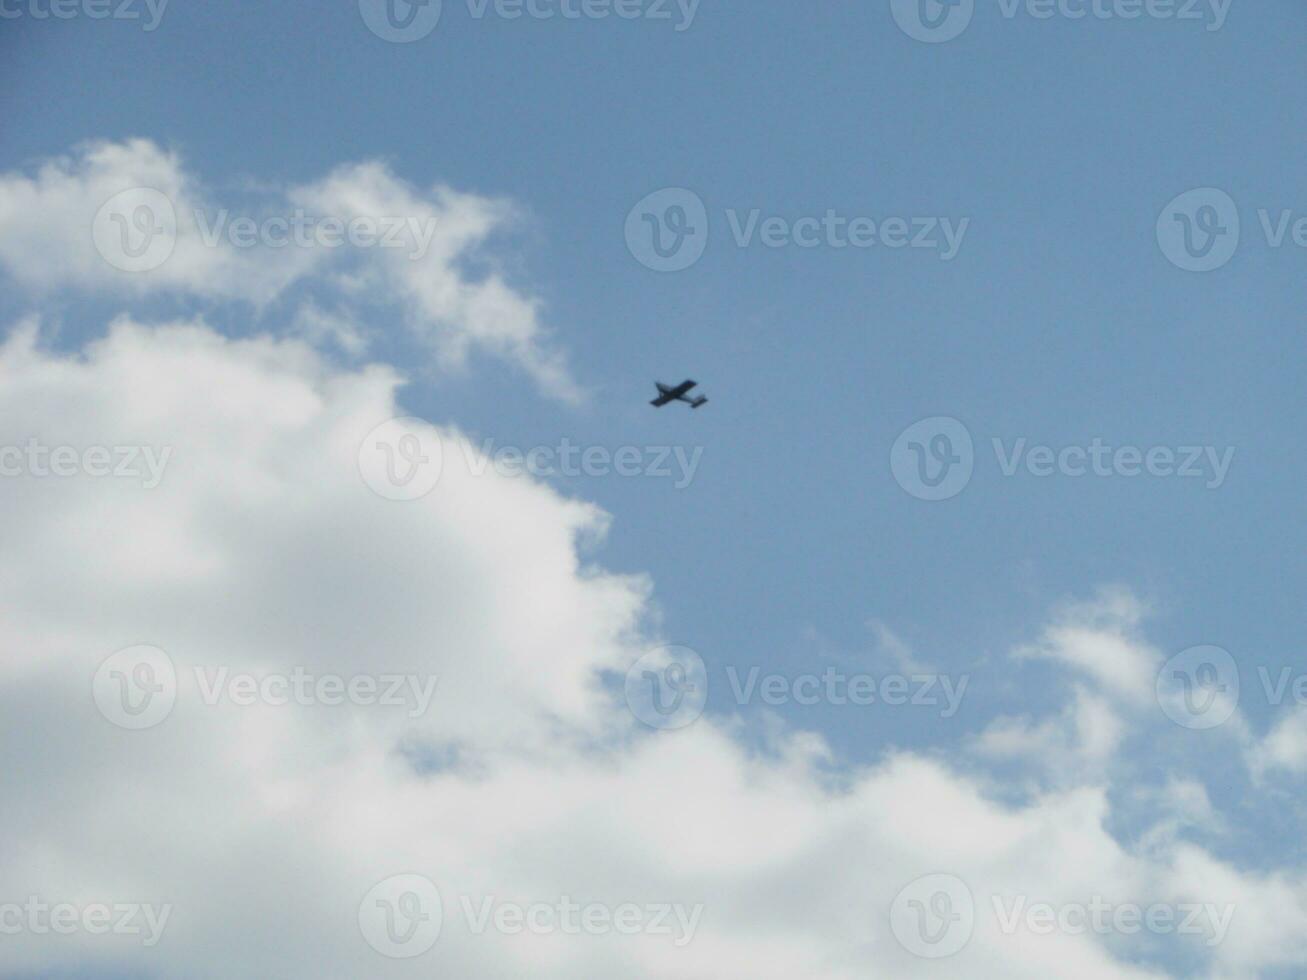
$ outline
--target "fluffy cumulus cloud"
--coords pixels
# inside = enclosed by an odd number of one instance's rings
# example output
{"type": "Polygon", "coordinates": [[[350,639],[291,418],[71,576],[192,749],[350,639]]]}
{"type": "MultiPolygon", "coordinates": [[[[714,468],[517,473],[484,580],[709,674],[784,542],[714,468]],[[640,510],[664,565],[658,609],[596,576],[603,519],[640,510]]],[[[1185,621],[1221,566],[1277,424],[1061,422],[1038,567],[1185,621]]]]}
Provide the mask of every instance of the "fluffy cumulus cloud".
{"type": "Polygon", "coordinates": [[[591,564],[608,517],[537,482],[481,469],[466,435],[413,423],[413,447],[444,462],[432,492],[409,501],[374,492],[359,451],[393,415],[399,377],[388,367],[340,368],[300,339],[226,339],[200,322],[144,325],[125,318],[77,353],[48,350],[34,320],[15,326],[0,354],[0,446],[11,447],[1,488],[8,527],[0,542],[0,718],[6,832],[0,839],[3,974],[121,971],[134,976],[814,977],[1149,978],[1172,976],[1168,954],[1209,978],[1253,978],[1270,968],[1302,965],[1307,892],[1301,877],[1241,870],[1175,829],[1215,822],[1201,786],[1173,780],[1150,799],[1161,831],[1132,846],[1111,834],[1113,757],[1124,727],[1144,724],[1135,696],[1136,661],[1153,662],[1133,612],[1100,601],[1093,615],[1056,616],[1042,645],[1074,694],[1047,718],[1013,719],[986,735],[991,751],[1015,744],[1094,759],[1082,774],[1016,793],[962,750],[944,756],[897,752],[866,768],[843,767],[813,734],[780,730],[764,745],[743,742],[733,720],[712,711],[682,731],[653,732],[633,720],[615,681],[652,645],[650,584],[591,564]],[[425,677],[392,703],[243,696],[233,678],[293,677],[425,677]],[[1093,904],[1208,908],[1188,936],[1044,926],[1043,913],[1093,904]],[[42,931],[31,898],[52,906],[151,907],[157,931],[100,935],[81,921],[65,935],[42,931]],[[140,729],[114,699],[135,682],[160,684],[169,668],[177,679],[170,713],[140,729]],[[87,448],[151,447],[164,469],[95,476],[87,448]],[[168,655],[148,677],[127,661],[116,678],[103,671],[110,654],[147,643],[168,655]],[[932,935],[965,940],[944,963],[920,955],[932,935]],[[60,446],[77,451],[73,475],[53,475],[60,446]],[[1080,663],[1088,647],[1112,655],[1105,669],[1080,663]],[[434,899],[402,875],[420,875],[439,889],[434,899]],[[422,939],[437,913],[444,917],[433,944],[422,939]],[[943,873],[946,887],[912,883],[943,873]]]}
{"type": "MultiPolygon", "coordinates": [[[[928,748],[886,751],[865,767],[844,763],[816,734],[719,710],[730,650],[711,658],[709,712],[682,729],[650,730],[628,710],[622,680],[661,640],[651,581],[607,572],[598,561],[610,516],[537,480],[489,467],[470,433],[397,417],[401,374],[366,359],[376,320],[356,313],[375,294],[391,297],[438,363],[454,368],[479,349],[510,360],[562,398],[576,389],[536,319],[537,305],[475,259],[512,214],[503,204],[445,189],[418,191],[376,163],[351,166],[280,194],[281,206],[365,228],[377,217],[417,218],[396,232],[408,249],[283,247],[212,237],[213,199],[172,153],[141,142],[97,145],[0,181],[0,271],[35,313],[5,330],[0,359],[0,761],[0,975],[11,976],[718,978],[1202,978],[1240,980],[1306,970],[1307,883],[1301,870],[1240,864],[1221,802],[1181,760],[1157,757],[1143,774],[1136,749],[1180,732],[1154,691],[1163,657],[1146,639],[1147,607],[1123,589],[1059,609],[996,669],[1043,672],[1023,711],[955,718],[928,748]],[[299,284],[311,293],[271,317],[287,327],[233,340],[203,317],[162,321],[122,315],[75,350],[57,348],[38,311],[50,291],[79,288],[127,306],[157,294],[274,306],[299,284]],[[166,257],[139,238],[160,221],[166,257]]],[[[1240,717],[1205,743],[1262,775],[1302,772],[1301,720],[1285,720],[1260,742],[1240,717]]],[[[906,669],[925,670],[887,627],[877,626],[881,648],[906,669]]]]}
{"type": "Polygon", "coordinates": [[[318,181],[273,192],[217,194],[188,171],[180,155],[146,140],[94,143],[25,171],[0,174],[0,267],[16,284],[40,294],[67,287],[133,297],[162,295],[221,303],[243,302],[262,308],[308,283],[325,299],[307,302],[299,315],[311,336],[332,339],[357,354],[367,334],[354,324],[358,307],[393,309],[440,368],[459,369],[474,351],[501,358],[524,370],[549,395],[574,402],[581,394],[540,319],[540,302],[510,285],[494,263],[488,239],[513,225],[516,215],[509,204],[438,185],[426,190],[411,186],[376,161],[343,166],[318,181]]]}

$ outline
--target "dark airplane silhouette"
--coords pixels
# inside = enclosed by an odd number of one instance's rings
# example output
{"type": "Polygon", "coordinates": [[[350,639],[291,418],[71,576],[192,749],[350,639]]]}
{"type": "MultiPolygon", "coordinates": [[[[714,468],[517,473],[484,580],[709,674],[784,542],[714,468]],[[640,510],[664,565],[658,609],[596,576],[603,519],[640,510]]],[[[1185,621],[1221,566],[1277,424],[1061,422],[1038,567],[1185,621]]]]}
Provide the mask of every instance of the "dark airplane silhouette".
{"type": "Polygon", "coordinates": [[[687,397],[687,393],[697,386],[697,382],[689,379],[676,386],[672,387],[659,382],[655,382],[660,394],[651,404],[658,409],[674,401],[682,401],[690,405],[695,410],[707,403],[708,399],[702,396],[695,398],[687,397]]]}

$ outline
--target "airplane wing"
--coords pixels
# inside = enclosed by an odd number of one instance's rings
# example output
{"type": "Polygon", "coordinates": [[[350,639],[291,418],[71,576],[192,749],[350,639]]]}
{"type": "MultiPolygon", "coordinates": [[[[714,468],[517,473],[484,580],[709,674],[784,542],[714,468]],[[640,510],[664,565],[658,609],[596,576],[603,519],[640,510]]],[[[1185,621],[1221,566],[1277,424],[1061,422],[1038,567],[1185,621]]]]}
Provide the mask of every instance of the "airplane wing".
{"type": "Polygon", "coordinates": [[[680,399],[698,384],[692,380],[687,380],[673,388],[669,388],[661,384],[657,385],[660,392],[659,397],[651,402],[650,404],[656,407],[662,407],[671,402],[680,399]]]}

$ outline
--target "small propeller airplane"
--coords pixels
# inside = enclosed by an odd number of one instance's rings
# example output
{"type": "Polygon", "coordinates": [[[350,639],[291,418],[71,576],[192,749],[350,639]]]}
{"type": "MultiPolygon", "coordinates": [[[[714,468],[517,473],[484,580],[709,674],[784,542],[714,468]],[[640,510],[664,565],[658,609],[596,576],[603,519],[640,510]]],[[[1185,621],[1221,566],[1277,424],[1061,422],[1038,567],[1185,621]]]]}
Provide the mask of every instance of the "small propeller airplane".
{"type": "Polygon", "coordinates": [[[688,404],[694,409],[698,409],[709,401],[706,397],[700,396],[695,398],[687,397],[688,393],[697,386],[697,381],[687,380],[673,387],[659,382],[655,382],[660,395],[650,403],[656,408],[660,408],[674,401],[680,401],[688,404]]]}

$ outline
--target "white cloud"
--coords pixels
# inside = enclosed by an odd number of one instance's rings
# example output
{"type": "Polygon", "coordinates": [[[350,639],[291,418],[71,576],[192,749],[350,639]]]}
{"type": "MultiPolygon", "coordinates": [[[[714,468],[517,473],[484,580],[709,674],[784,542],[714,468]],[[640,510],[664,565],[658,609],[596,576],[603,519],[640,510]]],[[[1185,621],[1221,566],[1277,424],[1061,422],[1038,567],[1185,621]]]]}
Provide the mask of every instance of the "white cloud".
{"type": "Polygon", "coordinates": [[[1060,784],[1082,782],[1088,777],[1101,778],[1105,767],[1115,756],[1126,733],[1126,727],[1110,702],[1078,687],[1071,702],[1056,716],[1037,723],[1026,717],[1001,717],[990,724],[980,735],[974,747],[982,755],[996,759],[1019,759],[1045,772],[1060,784]]]}
{"type": "Polygon", "coordinates": [[[1260,778],[1270,772],[1277,771],[1297,775],[1307,774],[1307,710],[1297,706],[1277,722],[1263,739],[1251,743],[1248,749],[1249,768],[1260,778]]]}
{"type": "MultiPolygon", "coordinates": [[[[398,309],[411,332],[442,370],[460,370],[472,352],[483,352],[518,366],[551,396],[575,402],[582,394],[540,320],[540,302],[514,288],[494,268],[477,275],[471,266],[491,264],[490,237],[512,226],[515,212],[506,203],[436,185],[425,192],[400,180],[384,164],[373,162],[339,168],[324,179],[264,197],[251,206],[222,201],[187,171],[180,156],[146,140],[89,143],[70,155],[43,163],[32,173],[0,173],[0,266],[18,283],[39,295],[67,287],[129,297],[168,295],[217,302],[245,301],[261,308],[285,295],[292,285],[308,282],[334,304],[398,309]]],[[[310,304],[310,325],[354,319],[346,310],[324,309],[310,304]]],[[[346,337],[335,326],[323,335],[357,352],[357,330],[346,337]]]]}
{"type": "MultiPolygon", "coordinates": [[[[778,732],[770,752],[757,753],[709,715],[680,733],[642,731],[599,681],[635,661],[651,643],[649,583],[584,564],[577,542],[603,534],[605,515],[537,483],[469,469],[470,440],[454,429],[440,429],[445,469],[434,493],[405,504],[373,495],[357,473],[357,448],[373,427],[397,413],[393,370],[335,368],[301,341],[226,340],[199,323],[149,328],[124,319],[77,356],[46,352],[29,324],[0,349],[0,447],[38,435],[49,444],[160,445],[176,450],[159,489],[108,479],[0,479],[7,530],[0,543],[0,766],[6,774],[1,901],[162,902],[174,906],[162,942],[148,950],[129,937],[14,935],[0,945],[0,973],[119,967],[154,976],[759,977],[1155,978],[1166,971],[1129,962],[1130,939],[1000,930],[993,898],[1056,903],[1197,898],[1245,903],[1222,946],[1185,945],[1213,977],[1250,977],[1269,965],[1305,965],[1303,950],[1285,938],[1307,926],[1307,891],[1299,878],[1243,873],[1188,845],[1133,852],[1107,832],[1109,788],[1090,773],[1016,806],[998,802],[994,777],[906,753],[833,775],[831,755],[813,734],[778,732]],[[437,673],[435,709],[418,720],[389,708],[203,705],[191,667],[252,671],[437,673]],[[664,936],[475,935],[462,919],[458,899],[703,904],[695,938],[681,948],[664,936]],[[977,901],[975,938],[945,966],[911,956],[890,933],[888,911],[899,890],[918,876],[941,871],[966,881],[977,901]],[[384,960],[366,944],[357,923],[359,901],[383,877],[413,871],[432,878],[445,896],[445,930],[431,952],[412,960],[384,960]],[[92,676],[106,655],[136,642],[163,647],[182,673],[176,709],[158,728],[127,732],[102,718],[91,697],[92,676]]],[[[1066,648],[1117,651],[1121,633],[1109,622],[1101,638],[1082,633],[1066,648]]],[[[1092,756],[1110,748],[1103,719],[1078,726],[1092,756]]],[[[1135,669],[1089,673],[1131,690],[1135,669]]],[[[1100,714],[1103,698],[1084,696],[1073,718],[1100,714]]]]}
{"type": "Polygon", "coordinates": [[[1089,676],[1108,694],[1136,707],[1154,704],[1157,673],[1165,659],[1138,635],[1137,629],[1146,609],[1138,599],[1123,589],[1104,590],[1092,601],[1064,605],[1053,623],[1046,628],[1038,642],[1020,651],[1022,656],[1059,662],[1089,676]]]}

